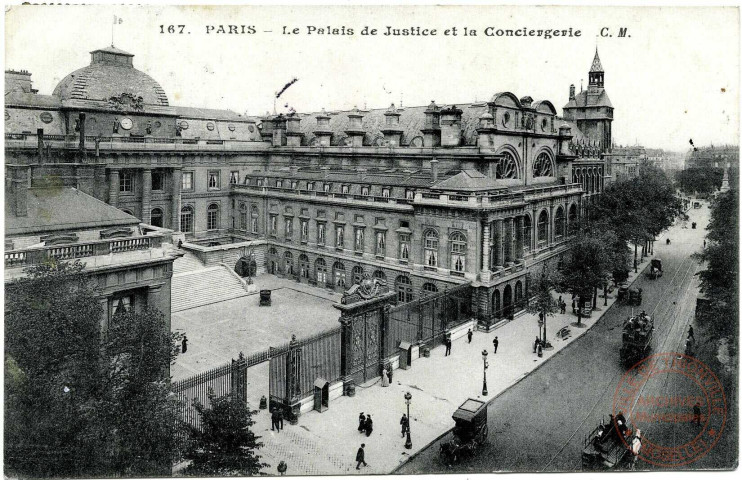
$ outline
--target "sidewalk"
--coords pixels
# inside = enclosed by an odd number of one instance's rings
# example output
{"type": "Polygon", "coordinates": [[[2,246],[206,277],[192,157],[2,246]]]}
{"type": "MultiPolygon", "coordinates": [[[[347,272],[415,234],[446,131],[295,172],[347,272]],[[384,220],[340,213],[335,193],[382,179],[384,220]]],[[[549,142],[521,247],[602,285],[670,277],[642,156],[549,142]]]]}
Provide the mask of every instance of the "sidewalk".
{"type": "MultiPolygon", "coordinates": [[[[538,332],[537,316],[526,313],[489,333],[475,332],[472,343],[468,344],[465,336],[454,341],[450,357],[444,357],[445,347],[441,346],[431,350],[431,357],[415,359],[410,370],[393,370],[393,384],[383,389],[379,380],[359,386],[354,397],[344,396],[332,401],[328,410],[322,413],[314,411],[302,415],[297,426],[286,423],[281,433],[270,431],[270,415],[266,409],[256,415],[253,430],[265,445],[258,452],[270,466],[265,473],[277,475],[276,465],[282,460],[288,464],[287,475],[389,474],[413,455],[444,434],[455,425],[450,415],[468,398],[491,400],[529,374],[593,326],[615,301],[615,296],[609,296],[607,307],[602,306],[602,296],[591,318],[583,319],[584,328],[569,326],[577,320],[571,313],[547,318],[547,335],[554,348],[539,358],[533,353],[533,343],[538,332]],[[411,406],[411,429],[413,448],[406,451],[399,423],[402,413],[406,412],[404,394],[409,391],[412,395],[411,406]],[[359,412],[372,415],[374,432],[368,438],[357,431],[359,412]],[[482,398],[482,349],[488,350],[487,384],[489,395],[482,398]],[[356,471],[355,454],[361,443],[365,443],[365,456],[368,466],[356,471]],[[568,325],[572,334],[564,340],[556,338],[556,332],[568,325]],[[492,341],[496,335],[499,340],[498,352],[494,355],[492,341]]],[[[630,272],[629,283],[641,275],[649,260],[648,256],[638,267],[638,273],[630,272]]]]}

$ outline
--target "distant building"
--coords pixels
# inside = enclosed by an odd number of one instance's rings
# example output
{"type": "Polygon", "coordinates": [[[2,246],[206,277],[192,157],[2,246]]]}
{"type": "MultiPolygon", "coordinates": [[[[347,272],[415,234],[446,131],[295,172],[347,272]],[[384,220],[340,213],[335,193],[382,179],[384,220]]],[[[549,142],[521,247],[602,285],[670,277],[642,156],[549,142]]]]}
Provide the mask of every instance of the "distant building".
{"type": "MultiPolygon", "coordinates": [[[[167,95],[156,81],[133,66],[133,55],[113,47],[91,51],[91,64],[66,76],[50,95],[40,95],[32,88],[28,72],[6,72],[6,188],[20,199],[24,188],[30,192],[53,181],[59,187],[102,200],[126,213],[132,237],[161,226],[174,231],[175,238],[204,246],[265,238],[259,257],[269,271],[328,289],[344,290],[365,275],[386,279],[403,303],[466,281],[475,286],[472,308],[487,326],[524,308],[532,273],[539,274],[543,262],[557,264],[584,209],[616,175],[611,175],[611,125],[614,111],[604,87],[604,72],[597,51],[590,70],[588,91],[576,93],[573,85],[562,117],[551,102],[505,92],[494,94],[487,102],[396,108],[269,115],[248,119],[230,111],[171,106],[167,95]],[[135,216],[144,224],[136,227],[135,216]]],[[[106,282],[142,279],[134,266],[117,276],[106,275],[106,282]]],[[[6,264],[30,246],[19,242],[6,251],[6,264]]],[[[68,252],[81,252],[82,236],[64,242],[68,252]]],[[[71,227],[83,228],[85,220],[74,215],[71,227]]],[[[52,247],[38,233],[44,249],[52,247]]]]}

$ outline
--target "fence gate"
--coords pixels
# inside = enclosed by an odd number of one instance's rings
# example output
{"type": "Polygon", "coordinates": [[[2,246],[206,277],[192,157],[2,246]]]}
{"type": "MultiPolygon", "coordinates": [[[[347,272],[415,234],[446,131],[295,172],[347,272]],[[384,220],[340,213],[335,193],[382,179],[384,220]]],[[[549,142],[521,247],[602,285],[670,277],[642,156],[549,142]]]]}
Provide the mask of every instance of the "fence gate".
{"type": "Polygon", "coordinates": [[[382,313],[381,308],[376,310],[365,312],[355,318],[351,325],[352,344],[351,355],[351,367],[348,373],[354,377],[358,382],[365,382],[378,376],[379,372],[379,364],[381,356],[380,348],[381,330],[382,325],[381,321],[382,313]]]}

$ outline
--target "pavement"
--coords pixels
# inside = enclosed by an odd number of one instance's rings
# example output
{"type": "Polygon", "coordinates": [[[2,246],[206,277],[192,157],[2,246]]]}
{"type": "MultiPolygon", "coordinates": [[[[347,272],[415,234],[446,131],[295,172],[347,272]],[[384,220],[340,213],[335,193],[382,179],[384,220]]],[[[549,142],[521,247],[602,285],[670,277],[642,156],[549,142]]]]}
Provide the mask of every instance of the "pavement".
{"type": "MultiPolygon", "coordinates": [[[[255,416],[253,429],[264,445],[258,452],[269,466],[266,472],[275,476],[278,463],[283,460],[288,465],[287,476],[308,475],[390,474],[417,453],[449,431],[454,425],[451,415],[468,397],[490,401],[528,376],[589,330],[616,300],[609,294],[608,306],[603,306],[603,296],[599,297],[598,307],[589,318],[583,318],[581,328],[575,327],[576,317],[570,313],[547,317],[547,335],[554,348],[546,351],[541,359],[533,353],[533,343],[538,331],[537,316],[525,313],[489,333],[475,332],[471,343],[464,337],[454,341],[451,356],[444,356],[445,349],[442,345],[432,350],[429,358],[415,359],[410,370],[394,370],[392,385],[382,388],[380,379],[360,386],[353,397],[343,396],[330,402],[329,409],[322,413],[314,411],[302,414],[297,425],[286,423],[283,430],[276,432],[270,430],[270,414],[264,409],[255,416]],[[404,449],[405,439],[401,434],[400,417],[406,410],[404,396],[407,391],[412,394],[410,409],[413,449],[404,449]],[[368,437],[357,431],[359,412],[372,415],[375,431],[368,437]],[[488,396],[482,396],[483,364],[481,352],[484,348],[489,352],[487,378],[488,396]],[[368,466],[356,470],[355,454],[361,443],[365,443],[365,456],[368,466]],[[557,338],[556,333],[565,326],[572,332],[565,339],[557,338]],[[498,351],[494,355],[492,341],[496,335],[499,341],[498,351]]],[[[638,273],[630,272],[629,282],[633,282],[648,264],[649,256],[638,266],[638,273]]],[[[253,398],[250,405],[257,406],[253,398]]]]}

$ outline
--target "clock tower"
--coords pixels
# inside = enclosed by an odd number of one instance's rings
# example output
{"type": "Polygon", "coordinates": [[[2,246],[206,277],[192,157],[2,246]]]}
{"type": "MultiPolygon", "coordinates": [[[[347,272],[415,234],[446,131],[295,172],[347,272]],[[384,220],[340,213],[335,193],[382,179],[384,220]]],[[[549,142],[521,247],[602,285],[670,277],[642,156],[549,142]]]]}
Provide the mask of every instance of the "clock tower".
{"type": "Polygon", "coordinates": [[[611,126],[613,118],[613,108],[604,87],[605,73],[596,47],[595,55],[589,73],[589,80],[588,89],[575,94],[574,86],[570,86],[569,102],[563,107],[563,119],[577,123],[578,128],[583,132],[591,143],[599,147],[602,152],[606,152],[610,149],[612,142],[611,126]]]}

